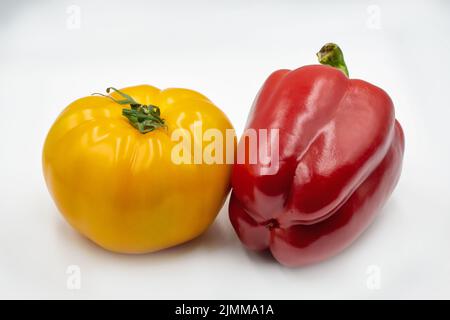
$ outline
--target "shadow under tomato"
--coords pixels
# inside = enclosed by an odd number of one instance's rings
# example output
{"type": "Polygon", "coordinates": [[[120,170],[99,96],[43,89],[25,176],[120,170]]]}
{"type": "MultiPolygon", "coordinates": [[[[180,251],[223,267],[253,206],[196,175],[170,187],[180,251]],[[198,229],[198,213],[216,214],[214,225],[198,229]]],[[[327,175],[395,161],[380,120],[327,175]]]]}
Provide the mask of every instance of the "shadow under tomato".
{"type": "Polygon", "coordinates": [[[201,235],[187,242],[168,248],[154,252],[139,254],[130,254],[113,252],[103,248],[79,233],[75,230],[62,218],[58,212],[54,213],[59,216],[56,225],[58,241],[65,251],[70,250],[80,252],[87,256],[91,255],[98,259],[107,259],[117,260],[119,257],[121,261],[130,261],[151,260],[156,263],[163,263],[174,260],[180,260],[195,252],[202,252],[205,254],[216,252],[230,246],[236,245],[236,240],[232,231],[231,225],[228,225],[228,219],[226,211],[229,205],[225,204],[214,223],[201,235]]]}

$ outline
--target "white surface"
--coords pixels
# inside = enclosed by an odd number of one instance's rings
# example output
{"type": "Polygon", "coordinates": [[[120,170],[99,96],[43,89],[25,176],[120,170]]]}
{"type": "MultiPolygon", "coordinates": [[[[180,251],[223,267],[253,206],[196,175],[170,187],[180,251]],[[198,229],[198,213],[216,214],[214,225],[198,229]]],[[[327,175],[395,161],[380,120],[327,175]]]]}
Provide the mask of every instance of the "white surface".
{"type": "Polygon", "coordinates": [[[0,298],[450,298],[450,146],[449,59],[450,3],[443,1],[369,1],[356,1],[338,5],[335,0],[313,5],[302,4],[298,1],[189,1],[170,2],[66,1],[51,2],[2,0],[0,4],[0,195],[0,298]],[[228,114],[240,134],[243,128],[252,100],[265,79],[273,70],[315,63],[315,52],[328,40],[342,45],[352,77],[361,78],[383,87],[391,96],[406,134],[406,152],[402,177],[391,199],[375,223],[356,243],[339,256],[321,264],[299,269],[285,269],[268,257],[248,252],[241,246],[228,221],[227,208],[223,208],[216,222],[204,236],[185,245],[157,253],[139,256],[116,255],[102,250],[81,237],[66,224],[57,211],[46,189],[41,170],[41,150],[46,133],[57,115],[66,105],[77,98],[113,85],[117,87],[146,83],[162,87],[188,87],[204,93],[228,114]],[[70,264],[81,267],[81,290],[68,290],[66,270],[70,264]],[[80,29],[76,29],[66,10],[72,4],[81,9],[80,29]],[[372,264],[379,268],[381,288],[377,289],[370,285],[373,274],[372,264]]]}

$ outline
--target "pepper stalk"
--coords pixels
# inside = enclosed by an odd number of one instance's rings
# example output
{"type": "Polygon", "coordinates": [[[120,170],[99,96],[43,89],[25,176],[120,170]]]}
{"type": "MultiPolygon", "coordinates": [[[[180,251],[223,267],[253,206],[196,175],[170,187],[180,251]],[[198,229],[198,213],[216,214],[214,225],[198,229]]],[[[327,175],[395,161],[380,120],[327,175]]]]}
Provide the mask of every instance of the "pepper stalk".
{"type": "Polygon", "coordinates": [[[340,70],[349,78],[349,73],[344,58],[343,52],[337,44],[331,43],[326,43],[320,50],[317,54],[316,54],[320,63],[324,65],[328,65],[336,68],[340,70]]]}

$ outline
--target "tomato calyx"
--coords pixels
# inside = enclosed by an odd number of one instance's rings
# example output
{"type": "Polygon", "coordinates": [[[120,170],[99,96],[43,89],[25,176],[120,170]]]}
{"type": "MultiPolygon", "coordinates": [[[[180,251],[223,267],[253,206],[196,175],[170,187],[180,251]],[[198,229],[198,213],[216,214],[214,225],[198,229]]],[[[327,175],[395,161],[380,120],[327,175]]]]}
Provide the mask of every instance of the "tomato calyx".
{"type": "Polygon", "coordinates": [[[92,95],[99,95],[108,98],[121,105],[128,105],[131,107],[122,109],[122,115],[128,119],[131,125],[137,129],[140,133],[144,134],[153,131],[158,128],[164,128],[166,127],[164,119],[161,116],[159,107],[152,105],[145,105],[141,104],[136,101],[129,95],[113,87],[108,87],[105,91],[109,94],[112,90],[124,98],[119,100],[114,98],[110,95],[106,95],[99,93],[95,93],[92,95]]]}

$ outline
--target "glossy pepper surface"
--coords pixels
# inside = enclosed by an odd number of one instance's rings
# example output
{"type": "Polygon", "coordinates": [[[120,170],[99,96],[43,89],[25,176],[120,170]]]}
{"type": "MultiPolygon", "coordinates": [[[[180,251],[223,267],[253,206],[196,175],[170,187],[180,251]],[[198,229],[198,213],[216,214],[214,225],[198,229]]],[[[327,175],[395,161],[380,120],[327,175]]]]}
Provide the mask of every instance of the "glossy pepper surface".
{"type": "Polygon", "coordinates": [[[222,132],[233,128],[226,115],[207,98],[198,92],[185,89],[172,89],[160,90],[150,85],[141,85],[118,90],[114,89],[109,96],[88,96],[71,103],[59,116],[48,133],[43,150],[43,171],[48,188],[59,210],[73,227],[85,236],[106,249],[124,253],[141,253],[154,251],[176,245],[189,240],[204,232],[214,219],[222,206],[229,191],[231,165],[226,164],[188,163],[178,163],[174,161],[172,151],[179,142],[172,139],[172,132],[180,128],[195,136],[194,124],[200,124],[203,130],[213,129],[222,132]]]}
{"type": "MultiPolygon", "coordinates": [[[[255,250],[270,250],[275,259],[286,266],[299,266],[321,261],[340,252],[355,240],[369,225],[392,192],[399,178],[404,150],[404,135],[401,127],[395,118],[393,102],[385,91],[365,81],[347,78],[348,73],[340,48],[333,44],[326,44],[317,55],[323,65],[312,65],[293,70],[277,70],[266,80],[255,101],[247,123],[247,129],[277,129],[279,134],[279,160],[274,174],[266,175],[268,163],[235,163],[232,172],[232,184],[233,190],[229,206],[230,220],[240,240],[247,248],[255,250]]],[[[249,152],[248,141],[241,138],[239,149],[243,148],[249,152]]]]}

